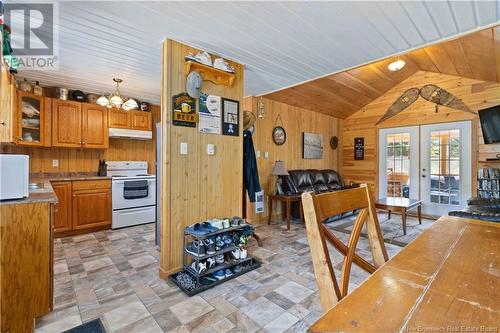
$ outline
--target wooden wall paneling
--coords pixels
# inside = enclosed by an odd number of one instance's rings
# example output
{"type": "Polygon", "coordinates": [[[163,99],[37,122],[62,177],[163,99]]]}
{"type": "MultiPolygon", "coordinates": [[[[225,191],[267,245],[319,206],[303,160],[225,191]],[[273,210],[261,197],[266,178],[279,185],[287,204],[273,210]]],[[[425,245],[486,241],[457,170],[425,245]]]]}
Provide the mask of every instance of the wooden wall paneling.
{"type": "Polygon", "coordinates": [[[379,128],[386,128],[468,120],[472,120],[474,129],[473,150],[473,186],[475,186],[475,171],[480,163],[489,158],[494,158],[496,154],[500,152],[500,144],[485,145],[483,139],[478,117],[465,112],[444,107],[440,107],[436,115],[434,104],[420,98],[407,109],[396,116],[383,122],[375,128],[375,123],[385,112],[388,107],[407,89],[411,87],[420,87],[426,84],[435,84],[449,91],[462,100],[472,109],[476,111],[480,109],[500,104],[500,83],[488,82],[461,77],[435,73],[420,71],[412,76],[343,121],[342,140],[342,173],[345,179],[372,185],[377,195],[378,173],[377,137],[379,128]],[[355,137],[365,137],[365,160],[360,161],[354,160],[353,151],[353,142],[355,137]]]}
{"type": "MultiPolygon", "coordinates": [[[[163,278],[169,274],[182,268],[182,240],[184,227],[195,222],[208,218],[241,215],[242,199],[242,133],[237,137],[199,133],[197,128],[174,126],[171,122],[171,96],[185,91],[184,56],[190,52],[198,52],[198,50],[171,40],[166,40],[164,44],[163,63],[163,79],[162,106],[164,119],[162,121],[163,146],[162,153],[162,224],[160,272],[163,278]],[[179,149],[181,141],[188,143],[188,155],[180,155],[179,149]],[[208,143],[214,144],[216,151],[215,156],[207,156],[206,147],[208,143]]],[[[243,91],[243,66],[235,63],[231,63],[236,69],[236,78],[232,87],[217,85],[207,81],[203,81],[202,92],[213,94],[240,101],[240,112],[242,111],[243,91]]]]}

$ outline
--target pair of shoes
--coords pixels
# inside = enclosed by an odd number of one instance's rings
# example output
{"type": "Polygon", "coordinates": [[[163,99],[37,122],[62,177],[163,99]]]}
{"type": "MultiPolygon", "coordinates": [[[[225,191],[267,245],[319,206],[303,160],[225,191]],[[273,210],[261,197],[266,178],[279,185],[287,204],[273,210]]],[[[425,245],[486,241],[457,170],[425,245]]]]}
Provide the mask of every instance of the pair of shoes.
{"type": "Polygon", "coordinates": [[[235,73],[235,69],[230,65],[229,65],[225,59],[221,58],[218,58],[214,60],[214,62],[213,67],[230,73],[235,73]]]}
{"type": "Polygon", "coordinates": [[[214,257],[215,258],[215,262],[218,264],[223,264],[224,262],[224,255],[222,254],[220,254],[214,257]]]}
{"type": "Polygon", "coordinates": [[[191,269],[195,272],[199,274],[202,274],[207,268],[207,261],[203,261],[197,262],[199,261],[193,261],[190,266],[191,269]]]}
{"type": "Polygon", "coordinates": [[[237,265],[233,267],[233,269],[234,273],[238,273],[242,271],[243,269],[243,267],[241,265],[237,265]]]}
{"type": "Polygon", "coordinates": [[[186,57],[185,55],[185,60],[190,60],[207,65],[208,66],[212,66],[212,61],[211,57],[208,52],[205,51],[201,52],[201,51],[194,55],[191,53],[189,53],[186,57]]]}
{"type": "Polygon", "coordinates": [[[221,280],[225,278],[227,278],[233,275],[233,272],[229,269],[225,269],[223,270],[219,270],[213,273],[213,276],[219,280],[221,280]]]}
{"type": "Polygon", "coordinates": [[[233,259],[234,258],[235,260],[246,259],[247,257],[247,250],[241,247],[241,248],[231,251],[231,253],[230,253],[233,259]]]}
{"type": "Polygon", "coordinates": [[[233,216],[231,220],[231,226],[236,227],[234,226],[244,225],[246,224],[245,220],[242,218],[237,216],[233,216]]]}
{"type": "Polygon", "coordinates": [[[208,223],[206,222],[202,222],[204,223],[196,223],[186,228],[186,232],[192,235],[197,236],[203,236],[218,230],[218,229],[212,226],[208,223]]]}
{"type": "Polygon", "coordinates": [[[225,243],[223,239],[222,235],[217,235],[215,238],[216,251],[218,251],[224,248],[225,247],[225,243]]]}
{"type": "Polygon", "coordinates": [[[210,238],[206,238],[208,239],[200,240],[195,240],[190,243],[186,246],[186,252],[192,255],[197,257],[201,257],[207,255],[215,254],[216,252],[216,247],[215,242],[210,238]]]}
{"type": "Polygon", "coordinates": [[[177,274],[176,279],[176,280],[179,284],[180,285],[187,290],[192,290],[196,288],[196,283],[192,276],[191,275],[186,273],[181,272],[177,274]]]}

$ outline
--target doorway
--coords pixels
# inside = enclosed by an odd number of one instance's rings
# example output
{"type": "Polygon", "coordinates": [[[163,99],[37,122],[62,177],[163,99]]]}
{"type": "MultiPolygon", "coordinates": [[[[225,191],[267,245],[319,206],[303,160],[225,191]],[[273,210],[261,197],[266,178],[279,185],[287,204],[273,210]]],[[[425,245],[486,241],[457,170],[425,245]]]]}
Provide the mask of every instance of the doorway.
{"type": "Polygon", "coordinates": [[[388,197],[398,197],[422,200],[422,214],[432,216],[446,215],[449,211],[462,209],[471,195],[471,121],[383,129],[379,129],[379,198],[388,197]]]}

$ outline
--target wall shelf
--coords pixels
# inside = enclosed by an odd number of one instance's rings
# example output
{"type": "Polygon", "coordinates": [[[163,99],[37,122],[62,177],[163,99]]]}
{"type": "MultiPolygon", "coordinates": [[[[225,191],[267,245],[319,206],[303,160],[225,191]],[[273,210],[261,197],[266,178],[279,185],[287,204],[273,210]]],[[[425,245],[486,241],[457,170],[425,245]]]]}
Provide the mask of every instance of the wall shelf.
{"type": "Polygon", "coordinates": [[[185,64],[185,75],[187,76],[192,71],[198,71],[204,81],[210,81],[216,84],[221,85],[225,85],[230,87],[233,85],[236,74],[228,72],[203,64],[194,61],[188,60],[185,64]]]}

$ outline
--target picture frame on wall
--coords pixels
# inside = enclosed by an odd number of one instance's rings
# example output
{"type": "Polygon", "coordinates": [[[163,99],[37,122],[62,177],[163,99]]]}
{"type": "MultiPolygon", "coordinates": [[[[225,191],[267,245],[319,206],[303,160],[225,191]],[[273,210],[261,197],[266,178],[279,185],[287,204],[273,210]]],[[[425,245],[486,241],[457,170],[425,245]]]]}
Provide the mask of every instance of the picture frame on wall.
{"type": "Polygon", "coordinates": [[[303,159],[322,159],[323,155],[323,135],[319,134],[303,132],[303,159]]]}
{"type": "Polygon", "coordinates": [[[230,136],[239,136],[239,101],[226,98],[222,98],[222,134],[230,136]]]}

